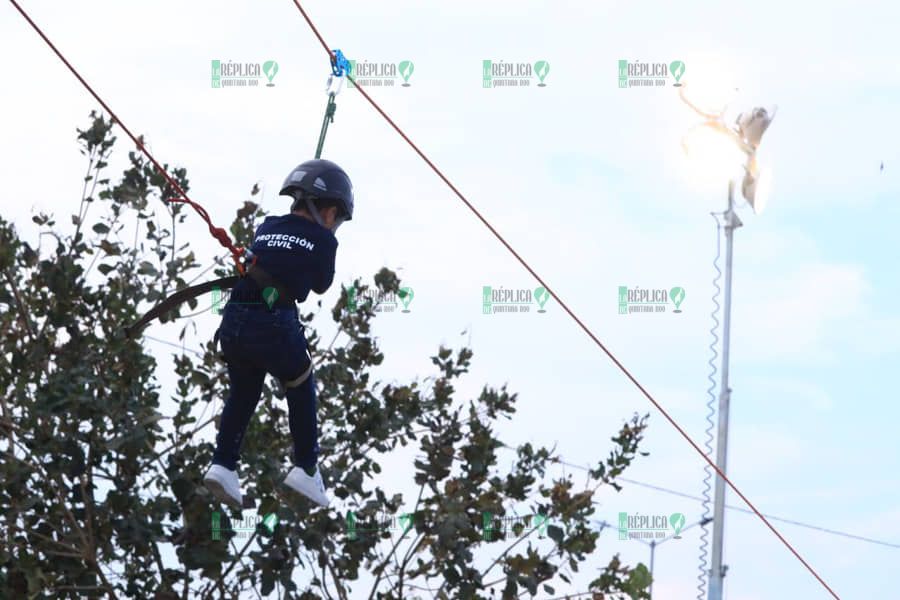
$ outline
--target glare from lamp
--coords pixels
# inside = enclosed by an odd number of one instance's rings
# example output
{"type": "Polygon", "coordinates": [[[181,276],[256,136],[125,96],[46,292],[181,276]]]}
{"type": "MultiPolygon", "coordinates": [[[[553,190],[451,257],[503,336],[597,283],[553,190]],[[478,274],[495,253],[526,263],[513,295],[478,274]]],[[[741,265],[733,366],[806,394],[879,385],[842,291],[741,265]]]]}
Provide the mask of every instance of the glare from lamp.
{"type": "Polygon", "coordinates": [[[734,101],[737,95],[737,83],[736,74],[738,70],[732,62],[721,56],[707,56],[685,61],[689,68],[683,81],[683,87],[682,98],[702,111],[708,114],[721,115],[730,103],[734,101]]]}
{"type": "Polygon", "coordinates": [[[756,179],[756,187],[753,205],[755,214],[761,214],[766,207],[772,192],[773,176],[773,171],[770,166],[765,165],[760,168],[759,173],[756,179]]]}
{"type": "Polygon", "coordinates": [[[766,165],[760,168],[754,167],[747,172],[742,183],[742,193],[757,215],[761,214],[766,207],[771,194],[772,180],[772,168],[766,165]]]}
{"type": "Polygon", "coordinates": [[[718,130],[708,125],[702,125],[691,130],[685,137],[683,141],[686,157],[686,169],[691,180],[697,183],[706,184],[720,184],[739,174],[742,165],[746,160],[746,156],[727,133],[718,130]]]}

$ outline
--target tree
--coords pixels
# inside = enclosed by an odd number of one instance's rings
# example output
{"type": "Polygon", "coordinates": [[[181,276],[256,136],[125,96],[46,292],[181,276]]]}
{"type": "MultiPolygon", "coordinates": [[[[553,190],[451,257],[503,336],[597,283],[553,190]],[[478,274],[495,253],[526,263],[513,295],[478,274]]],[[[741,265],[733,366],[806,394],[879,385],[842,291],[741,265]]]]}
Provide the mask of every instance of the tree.
{"type": "MultiPolygon", "coordinates": [[[[330,312],[343,342],[325,344],[312,327],[316,312],[301,314],[317,368],[321,422],[322,470],[342,511],[317,509],[299,498],[284,499],[278,492],[290,443],[280,389],[270,384],[244,440],[244,491],[261,515],[277,514],[279,525],[257,528],[246,542],[230,526],[239,515],[221,509],[200,483],[213,449],[195,435],[216,421],[207,416],[227,391],[221,360],[211,339],[200,356],[175,355],[177,386],[170,392],[161,391],[154,374],[156,360],[122,332],[122,325],[136,320],[139,308],[186,284],[187,273],[200,267],[188,244],[176,245],[176,229],[188,216],[182,205],[168,202],[175,192],[138,151],[129,152],[130,166],[115,183],[103,175],[115,143],[111,122],[92,112],[90,127],[77,134],[88,163],[78,214],[72,216],[73,233],[61,233],[53,216],[38,214],[33,219],[42,229],[36,249],[19,237],[13,225],[0,218],[0,271],[6,284],[0,288],[0,367],[2,545],[0,596],[14,598],[136,597],[143,598],[236,598],[252,587],[265,597],[276,589],[291,598],[358,598],[364,593],[360,575],[369,576],[367,598],[415,597],[427,584],[433,597],[458,598],[552,594],[555,580],[566,581],[596,551],[598,534],[590,525],[593,492],[600,486],[611,485],[637,455],[648,417],[632,416],[613,439],[611,454],[588,472],[588,486],[578,487],[570,477],[544,482],[558,454],[526,444],[512,449],[495,436],[492,424],[515,413],[516,394],[486,385],[475,400],[457,400],[454,384],[469,368],[472,350],[440,347],[432,358],[435,374],[402,385],[373,382],[370,371],[384,360],[370,326],[377,313],[371,302],[349,307],[346,287],[330,312]],[[405,445],[418,448],[414,468],[418,495],[401,533],[347,531],[400,511],[405,498],[375,485],[381,457],[405,445]],[[515,452],[514,468],[502,474],[497,467],[499,452],[515,452]],[[503,519],[528,502],[531,509],[506,532],[503,519]],[[162,394],[169,393],[175,411],[164,411],[162,394]],[[106,208],[102,217],[87,218],[95,204],[106,208]],[[217,517],[222,531],[212,532],[217,517]]],[[[643,564],[628,568],[615,555],[590,585],[597,598],[613,591],[644,599],[650,576],[643,564]]],[[[230,230],[239,244],[248,245],[263,210],[249,199],[238,211],[230,230]]],[[[357,277],[352,286],[358,292],[398,293],[399,279],[384,268],[370,286],[357,277]]],[[[189,186],[185,168],[170,170],[185,191],[189,186]]],[[[174,319],[199,305],[194,302],[166,318],[174,319]]],[[[230,274],[221,262],[217,274],[230,274]]]]}

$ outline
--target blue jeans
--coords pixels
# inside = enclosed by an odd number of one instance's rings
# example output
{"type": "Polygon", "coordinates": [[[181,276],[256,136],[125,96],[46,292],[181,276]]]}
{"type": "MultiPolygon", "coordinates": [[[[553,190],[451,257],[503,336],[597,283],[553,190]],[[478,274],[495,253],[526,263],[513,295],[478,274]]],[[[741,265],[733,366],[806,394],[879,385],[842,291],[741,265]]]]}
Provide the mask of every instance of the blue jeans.
{"type": "MultiPolygon", "coordinates": [[[[307,370],[310,364],[305,337],[295,308],[276,308],[270,311],[264,304],[229,304],[225,306],[218,336],[229,370],[230,392],[223,409],[212,462],[232,470],[236,469],[243,437],[259,401],[266,374],[270,374],[283,382],[295,379],[307,370]]],[[[316,403],[316,388],[314,376],[311,372],[309,377],[299,386],[286,389],[289,412],[289,424],[294,450],[293,463],[302,468],[314,468],[319,454],[316,403]]]]}

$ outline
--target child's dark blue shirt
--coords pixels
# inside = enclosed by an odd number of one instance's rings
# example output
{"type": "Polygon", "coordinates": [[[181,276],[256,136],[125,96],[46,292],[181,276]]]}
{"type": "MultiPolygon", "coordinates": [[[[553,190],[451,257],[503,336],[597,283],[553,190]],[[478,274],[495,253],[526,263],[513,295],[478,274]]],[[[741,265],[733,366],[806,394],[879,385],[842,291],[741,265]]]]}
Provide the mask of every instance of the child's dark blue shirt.
{"type": "MultiPolygon", "coordinates": [[[[256,264],[287,288],[299,302],[305,301],[310,291],[322,294],[331,286],[335,272],[335,261],[338,242],[333,233],[315,222],[293,214],[288,214],[281,216],[270,216],[256,229],[251,251],[257,258],[256,264]]],[[[259,295],[259,290],[255,282],[248,277],[243,277],[234,288],[232,296],[237,300],[259,295]]]]}

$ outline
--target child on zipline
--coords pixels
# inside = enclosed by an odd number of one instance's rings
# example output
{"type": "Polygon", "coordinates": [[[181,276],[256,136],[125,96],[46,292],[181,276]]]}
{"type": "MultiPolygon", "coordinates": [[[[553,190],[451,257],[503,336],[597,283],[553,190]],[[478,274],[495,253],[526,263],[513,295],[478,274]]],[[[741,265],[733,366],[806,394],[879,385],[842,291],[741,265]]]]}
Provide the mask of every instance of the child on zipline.
{"type": "Polygon", "coordinates": [[[222,321],[217,334],[227,363],[230,391],[222,412],[212,463],[203,483],[219,501],[241,510],[243,502],[236,470],[242,439],[260,398],[266,372],[281,380],[288,401],[290,430],[293,441],[293,467],[283,483],[323,507],[330,503],[317,464],[319,452],[316,405],[316,386],[312,364],[295,302],[304,302],[311,290],[321,295],[332,285],[338,243],[334,234],[341,223],[352,218],[354,205],[351,182],[345,172],[333,162],[318,159],[304,162],[289,174],[279,194],[293,197],[290,214],[266,218],[256,231],[250,252],[256,260],[237,284],[224,309],[222,321]]]}

